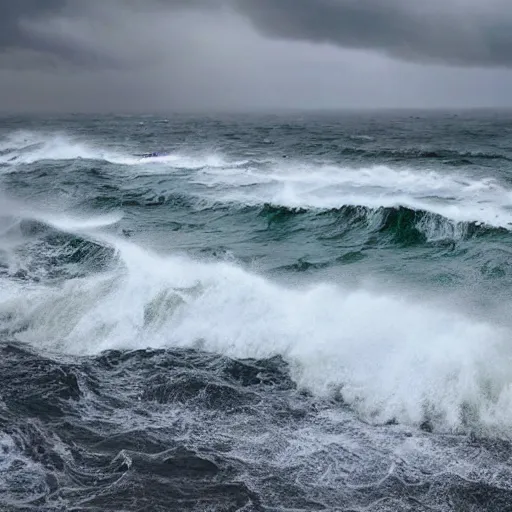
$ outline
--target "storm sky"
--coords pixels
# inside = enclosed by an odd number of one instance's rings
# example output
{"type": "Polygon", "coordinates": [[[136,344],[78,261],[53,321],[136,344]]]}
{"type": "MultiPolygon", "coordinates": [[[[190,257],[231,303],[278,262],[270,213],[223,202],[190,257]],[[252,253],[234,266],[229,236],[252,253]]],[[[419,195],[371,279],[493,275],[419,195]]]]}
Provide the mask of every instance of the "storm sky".
{"type": "Polygon", "coordinates": [[[512,4],[506,0],[290,0],[0,0],[0,111],[136,112],[310,108],[487,107],[512,106],[512,4]]]}

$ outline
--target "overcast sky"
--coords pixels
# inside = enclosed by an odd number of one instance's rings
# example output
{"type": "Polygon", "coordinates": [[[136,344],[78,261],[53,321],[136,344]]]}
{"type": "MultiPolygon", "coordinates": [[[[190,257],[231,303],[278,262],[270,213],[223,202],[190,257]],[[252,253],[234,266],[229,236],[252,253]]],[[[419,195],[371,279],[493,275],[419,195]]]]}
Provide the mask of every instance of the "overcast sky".
{"type": "Polygon", "coordinates": [[[241,110],[285,108],[435,107],[512,106],[512,2],[506,0],[81,0],[0,0],[0,111],[122,111],[241,110]]]}

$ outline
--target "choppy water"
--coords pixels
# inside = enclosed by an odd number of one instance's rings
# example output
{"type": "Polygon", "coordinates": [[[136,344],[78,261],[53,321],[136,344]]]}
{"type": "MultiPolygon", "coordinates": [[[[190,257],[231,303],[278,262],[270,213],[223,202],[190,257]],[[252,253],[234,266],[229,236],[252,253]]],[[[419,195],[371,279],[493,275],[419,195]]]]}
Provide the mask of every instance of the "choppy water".
{"type": "Polygon", "coordinates": [[[1,510],[149,511],[184,510],[512,511],[512,322],[510,316],[512,266],[512,113],[404,113],[207,117],[5,117],[0,120],[0,500],[1,510]],[[165,150],[169,155],[145,160],[142,153],[165,150]]]}

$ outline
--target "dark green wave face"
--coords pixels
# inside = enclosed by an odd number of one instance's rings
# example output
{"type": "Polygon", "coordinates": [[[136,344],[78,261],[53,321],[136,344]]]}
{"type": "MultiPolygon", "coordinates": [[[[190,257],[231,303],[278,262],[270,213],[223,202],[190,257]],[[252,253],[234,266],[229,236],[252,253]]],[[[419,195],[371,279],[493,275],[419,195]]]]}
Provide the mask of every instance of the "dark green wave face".
{"type": "Polygon", "coordinates": [[[6,437],[5,452],[27,468],[12,472],[11,498],[16,499],[16,482],[34,477],[33,500],[43,485],[48,508],[57,504],[56,487],[66,504],[76,505],[76,495],[105,511],[118,498],[127,511],[141,497],[124,498],[116,473],[158,490],[151,471],[181,488],[174,479],[180,467],[190,470],[189,506],[201,500],[218,510],[254,503],[269,510],[327,508],[344,503],[356,510],[398,495],[438,510],[459,510],[453,507],[437,508],[436,495],[451,503],[470,491],[478,503],[508,499],[505,483],[509,469],[494,442],[501,437],[507,454],[512,423],[512,324],[509,313],[512,284],[512,115],[493,113],[416,113],[199,116],[3,118],[0,127],[0,333],[8,385],[5,405],[0,399],[0,429],[6,437]],[[41,435],[48,453],[57,448],[48,441],[58,435],[64,446],[80,446],[81,460],[73,453],[50,470],[60,477],[61,487],[39,482],[20,446],[37,442],[41,435]],[[89,496],[87,482],[71,497],[77,474],[93,476],[96,467],[103,476],[105,501],[89,496]],[[197,473],[208,473],[210,494],[204,499],[197,473]],[[29,426],[32,415],[42,419],[44,432],[36,435],[29,426]],[[405,461],[394,481],[391,476],[398,461],[405,461]],[[405,482],[415,482],[414,492],[403,488],[405,482]],[[311,482],[319,467],[324,478],[311,482]],[[479,438],[478,457],[471,442],[479,438]],[[446,474],[446,485],[433,475],[446,474]],[[161,468],[174,467],[172,478],[161,468]]]}

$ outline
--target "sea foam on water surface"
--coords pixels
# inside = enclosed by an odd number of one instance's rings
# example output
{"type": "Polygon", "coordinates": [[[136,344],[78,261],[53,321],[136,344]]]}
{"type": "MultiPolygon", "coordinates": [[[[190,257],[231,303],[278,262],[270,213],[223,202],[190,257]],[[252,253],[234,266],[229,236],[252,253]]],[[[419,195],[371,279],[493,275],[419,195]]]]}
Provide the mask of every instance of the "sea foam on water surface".
{"type": "Polygon", "coordinates": [[[194,170],[206,168],[225,168],[244,165],[248,160],[238,160],[230,162],[221,155],[214,153],[205,153],[201,155],[190,155],[171,152],[162,155],[143,159],[142,154],[138,154],[139,150],[105,148],[96,142],[85,140],[63,133],[50,133],[26,131],[20,131],[12,133],[0,140],[0,163],[15,166],[22,164],[31,164],[45,160],[70,161],[79,159],[88,160],[102,160],[109,163],[127,166],[136,166],[149,173],[158,171],[159,166],[171,168],[187,169],[194,170]]]}
{"type": "Polygon", "coordinates": [[[46,160],[74,160],[78,158],[105,161],[115,164],[135,167],[138,175],[167,173],[174,169],[189,171],[184,182],[202,186],[202,191],[194,191],[201,201],[248,206],[268,204],[290,208],[325,210],[351,206],[361,206],[371,209],[404,207],[439,215],[454,223],[481,223],[492,227],[512,229],[512,190],[491,177],[476,178],[459,172],[441,172],[427,169],[397,168],[381,165],[366,167],[298,161],[285,163],[266,159],[260,162],[244,160],[230,160],[217,153],[187,155],[174,152],[160,157],[145,159],[130,153],[104,149],[94,143],[84,142],[64,134],[47,134],[35,132],[15,132],[4,139],[0,146],[12,149],[0,157],[0,161],[9,167],[46,160]]]}
{"type": "MultiPolygon", "coordinates": [[[[363,416],[375,421],[397,420],[417,424],[427,419],[441,429],[465,429],[469,424],[507,432],[512,426],[512,383],[510,330],[463,314],[451,305],[406,299],[398,294],[323,283],[289,288],[230,263],[207,263],[177,256],[158,256],[134,244],[99,233],[97,229],[118,221],[121,214],[80,219],[25,211],[25,216],[114,248],[120,259],[118,268],[50,285],[40,282],[8,280],[0,293],[0,310],[4,332],[42,348],[74,354],[96,354],[104,350],[178,346],[195,347],[236,357],[267,357],[280,354],[289,362],[295,382],[321,396],[337,393],[363,416]]],[[[223,158],[189,160],[174,154],[167,158],[175,167],[190,167],[189,181],[203,186],[202,197],[245,205],[270,203],[288,207],[327,209],[354,204],[376,209],[401,205],[430,212],[461,222],[485,222],[495,226],[508,226],[512,216],[508,206],[512,192],[494,180],[470,178],[462,175],[375,166],[361,169],[331,165],[287,164],[226,168],[223,158]]],[[[38,149],[28,149],[23,161],[35,161],[42,158],[98,158],[100,153],[91,145],[70,144],[68,139],[40,137],[38,149]]]]}
{"type": "Polygon", "coordinates": [[[427,419],[439,429],[482,428],[506,432],[512,425],[512,387],[511,352],[507,345],[511,331],[466,316],[452,307],[411,301],[394,294],[323,283],[293,288],[279,285],[230,263],[207,263],[184,257],[155,255],[127,241],[96,234],[93,238],[116,249],[121,261],[119,268],[110,272],[67,281],[59,286],[46,286],[40,283],[13,283],[0,301],[0,314],[5,320],[4,331],[14,332],[19,339],[45,349],[74,354],[96,354],[109,349],[129,349],[173,347],[194,347],[235,357],[263,358],[281,354],[290,364],[293,377],[298,384],[321,396],[338,393],[365,418],[379,422],[395,419],[401,422],[419,424],[427,419]]]}
{"type": "Polygon", "coordinates": [[[479,222],[490,226],[510,229],[512,225],[512,191],[492,178],[476,178],[460,174],[414,169],[396,169],[381,165],[363,168],[327,165],[318,166],[302,163],[291,166],[276,165],[271,170],[257,168],[234,170],[226,173],[204,168],[192,180],[206,187],[204,193],[217,203],[229,203],[253,206],[267,204],[292,208],[324,210],[340,208],[344,206],[361,206],[373,209],[402,207],[433,213],[454,222],[479,222]]]}
{"type": "Polygon", "coordinates": [[[10,133],[0,141],[0,163],[5,165],[14,166],[21,164],[31,164],[46,160],[65,161],[71,161],[79,159],[90,160],[102,160],[122,165],[138,164],[141,159],[128,154],[124,154],[114,149],[106,149],[96,143],[82,140],[76,137],[70,136],[65,133],[50,133],[26,131],[10,133]]]}

